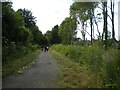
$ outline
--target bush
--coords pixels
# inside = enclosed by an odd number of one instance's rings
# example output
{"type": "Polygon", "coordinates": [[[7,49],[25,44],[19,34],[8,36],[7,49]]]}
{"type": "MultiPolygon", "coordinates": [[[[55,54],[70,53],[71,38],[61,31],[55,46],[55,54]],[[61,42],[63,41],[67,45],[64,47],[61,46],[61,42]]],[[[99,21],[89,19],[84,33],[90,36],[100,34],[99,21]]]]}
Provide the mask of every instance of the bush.
{"type": "Polygon", "coordinates": [[[102,49],[102,47],[100,46],[83,46],[77,45],[79,46],[75,45],[55,45],[51,47],[51,49],[56,51],[69,58],[75,62],[79,63],[82,67],[82,65],[86,67],[87,67],[87,69],[92,71],[92,72],[96,74],[97,77],[99,77],[100,81],[104,82],[102,84],[106,87],[118,87],[116,88],[120,87],[120,58],[119,60],[120,56],[120,54],[119,56],[120,51],[119,51],[116,49],[112,49],[112,48],[106,51],[107,50],[102,49]]]}
{"type": "Polygon", "coordinates": [[[81,64],[85,63],[83,64],[85,65],[89,68],[95,71],[99,71],[98,70],[100,71],[101,64],[102,60],[102,56],[103,50],[101,48],[97,47],[86,46],[82,47],[84,46],[68,45],[69,46],[62,45],[64,46],[60,45],[55,45],[57,46],[52,46],[52,50],[53,49],[58,52],[59,52],[64,55],[70,58],[76,62],[80,63],[81,64]],[[97,70],[96,68],[97,66],[97,70]]]}
{"type": "Polygon", "coordinates": [[[103,63],[104,61],[103,66],[106,79],[106,86],[112,87],[116,87],[119,88],[120,86],[120,58],[119,60],[120,56],[120,54],[119,56],[120,51],[119,51],[115,49],[111,49],[109,50],[104,54],[103,63]]]}
{"type": "Polygon", "coordinates": [[[19,58],[29,53],[38,49],[38,45],[29,45],[25,46],[20,43],[15,44],[14,42],[10,42],[10,43],[2,48],[2,60],[3,64],[8,63],[12,60],[18,59],[19,58]]]}

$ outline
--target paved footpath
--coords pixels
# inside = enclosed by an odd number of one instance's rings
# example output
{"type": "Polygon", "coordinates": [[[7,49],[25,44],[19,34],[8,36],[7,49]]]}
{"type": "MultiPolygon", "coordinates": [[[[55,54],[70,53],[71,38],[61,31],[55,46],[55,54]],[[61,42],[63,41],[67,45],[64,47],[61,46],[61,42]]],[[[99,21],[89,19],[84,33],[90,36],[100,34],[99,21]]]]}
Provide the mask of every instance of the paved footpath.
{"type": "Polygon", "coordinates": [[[47,52],[41,52],[41,53],[34,64],[29,68],[24,70],[24,73],[20,75],[15,76],[11,76],[7,78],[7,79],[3,81],[3,88],[54,88],[54,84],[56,77],[57,79],[58,68],[57,64],[51,55],[47,52]]]}

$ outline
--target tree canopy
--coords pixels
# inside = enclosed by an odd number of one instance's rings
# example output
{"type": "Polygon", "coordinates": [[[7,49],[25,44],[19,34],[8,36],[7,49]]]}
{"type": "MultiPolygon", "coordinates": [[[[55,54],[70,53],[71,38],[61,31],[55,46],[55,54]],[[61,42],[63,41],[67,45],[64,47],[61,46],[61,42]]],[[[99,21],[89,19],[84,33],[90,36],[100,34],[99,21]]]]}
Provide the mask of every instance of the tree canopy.
{"type": "Polygon", "coordinates": [[[62,40],[62,43],[65,44],[72,44],[73,42],[74,37],[75,38],[77,33],[76,28],[77,27],[76,24],[76,18],[66,18],[60,25],[59,30],[59,34],[62,40]]]}
{"type": "Polygon", "coordinates": [[[31,11],[26,9],[18,9],[18,11],[14,11],[12,8],[12,3],[10,2],[6,3],[6,2],[2,4],[2,17],[3,21],[2,19],[3,30],[2,34],[3,40],[3,46],[5,45],[6,41],[7,40],[8,40],[7,43],[9,42],[22,43],[23,45],[27,45],[29,43],[34,44],[38,44],[40,45],[45,44],[46,40],[44,36],[40,30],[39,29],[37,25],[36,26],[36,21],[34,16],[33,16],[31,11]]]}

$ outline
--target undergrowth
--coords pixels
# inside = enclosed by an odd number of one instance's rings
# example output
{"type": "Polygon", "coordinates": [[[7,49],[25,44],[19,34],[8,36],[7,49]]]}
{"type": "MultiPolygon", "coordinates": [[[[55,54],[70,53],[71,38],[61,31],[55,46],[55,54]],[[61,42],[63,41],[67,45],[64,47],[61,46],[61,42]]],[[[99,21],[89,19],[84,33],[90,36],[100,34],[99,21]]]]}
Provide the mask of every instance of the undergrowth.
{"type": "Polygon", "coordinates": [[[24,45],[20,43],[15,44],[14,42],[10,42],[10,43],[4,46],[2,46],[2,64],[6,64],[12,61],[13,60],[19,59],[21,57],[36,50],[39,48],[38,45],[34,45],[28,44],[29,45],[24,45]]]}
{"type": "MultiPolygon", "coordinates": [[[[94,85],[93,83],[92,87],[96,87],[113,88],[120,88],[120,58],[119,60],[120,56],[120,51],[116,49],[110,48],[112,49],[106,50],[105,50],[102,48],[98,46],[83,46],[77,45],[79,46],[75,45],[54,45],[50,48],[53,50],[60,53],[62,55],[70,59],[71,62],[75,62],[80,65],[77,67],[85,67],[88,72],[92,73],[93,77],[94,75],[93,81],[95,78],[95,82],[98,83],[94,85]]],[[[88,78],[90,74],[88,73],[83,75],[88,75],[88,78]]],[[[70,74],[72,74],[76,71],[74,71],[70,74]]],[[[68,61],[64,62],[67,63],[67,62],[68,61]]],[[[68,77],[70,75],[69,73],[68,77]]],[[[89,85],[86,86],[89,87],[89,85]]],[[[77,78],[76,76],[75,78],[77,78]]],[[[81,87],[83,87],[82,85],[81,87]]]]}
{"type": "Polygon", "coordinates": [[[56,81],[56,88],[98,88],[103,87],[102,84],[101,84],[97,82],[101,82],[96,78],[96,75],[89,70],[86,68],[88,67],[82,66],[79,64],[75,62],[74,62],[69,58],[67,58],[59,53],[52,50],[49,52],[51,53],[53,57],[55,57],[56,60],[59,66],[60,70],[58,78],[56,81]]]}
{"type": "Polygon", "coordinates": [[[5,64],[3,64],[2,68],[3,72],[2,73],[2,77],[5,78],[11,75],[21,74],[23,69],[25,68],[29,68],[31,64],[32,65],[33,64],[37,57],[40,53],[40,50],[36,50],[36,51],[29,53],[23,56],[18,59],[12,60],[9,62],[5,64]]]}

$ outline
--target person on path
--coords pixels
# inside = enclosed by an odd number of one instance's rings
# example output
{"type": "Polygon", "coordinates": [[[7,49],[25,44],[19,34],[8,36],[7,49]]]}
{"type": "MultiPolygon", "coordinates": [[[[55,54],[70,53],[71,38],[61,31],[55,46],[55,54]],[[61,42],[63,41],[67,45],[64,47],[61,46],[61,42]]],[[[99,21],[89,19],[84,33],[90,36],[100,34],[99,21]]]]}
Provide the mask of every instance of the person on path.
{"type": "Polygon", "coordinates": [[[49,48],[50,47],[46,46],[44,48],[46,53],[47,51],[48,53],[49,48]]]}

